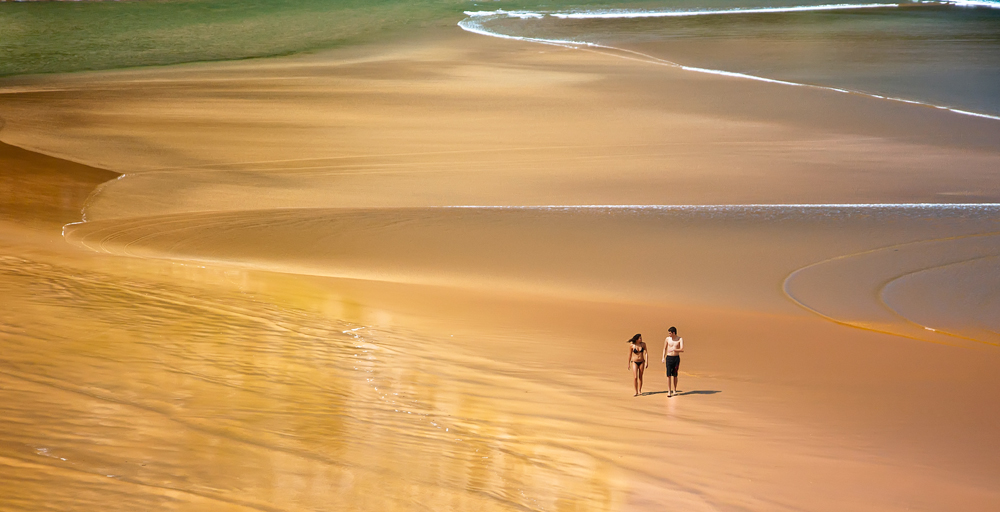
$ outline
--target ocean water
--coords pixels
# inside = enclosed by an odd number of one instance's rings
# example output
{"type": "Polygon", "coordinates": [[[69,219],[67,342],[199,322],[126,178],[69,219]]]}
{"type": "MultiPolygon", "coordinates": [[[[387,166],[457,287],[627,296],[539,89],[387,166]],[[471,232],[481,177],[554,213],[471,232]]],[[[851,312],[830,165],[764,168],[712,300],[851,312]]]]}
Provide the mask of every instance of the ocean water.
{"type": "Polygon", "coordinates": [[[896,2],[867,0],[764,0],[548,1],[530,0],[475,2],[455,0],[185,0],[125,2],[0,2],[0,76],[102,69],[283,55],[384,39],[413,28],[459,25],[478,34],[542,41],[611,47],[634,52],[629,56],[700,71],[831,88],[954,109],[963,113],[1000,117],[1000,3],[993,0],[896,2]]]}
{"type": "Polygon", "coordinates": [[[792,86],[809,86],[953,110],[959,114],[1000,118],[1000,3],[989,2],[753,1],[732,2],[682,0],[634,7],[578,8],[510,11],[493,9],[471,10],[460,25],[467,30],[484,35],[617,52],[620,56],[700,72],[777,82],[792,86]]]}

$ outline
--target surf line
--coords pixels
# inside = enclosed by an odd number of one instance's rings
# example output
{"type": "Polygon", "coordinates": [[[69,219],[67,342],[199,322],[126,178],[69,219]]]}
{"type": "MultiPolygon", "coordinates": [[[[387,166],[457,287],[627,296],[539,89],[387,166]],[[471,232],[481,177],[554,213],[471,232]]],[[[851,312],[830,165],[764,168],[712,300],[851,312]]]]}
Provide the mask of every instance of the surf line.
{"type": "Polygon", "coordinates": [[[900,4],[890,3],[872,3],[868,4],[834,4],[803,6],[738,8],[714,10],[682,10],[648,11],[615,10],[563,13],[551,13],[550,16],[563,19],[632,18],[673,17],[680,17],[710,15],[737,14],[792,13],[797,12],[843,10],[895,7],[899,8],[900,4]]]}
{"type": "MultiPolygon", "coordinates": [[[[816,89],[944,110],[961,115],[1000,121],[1000,116],[976,112],[920,101],[841,88],[788,81],[729,71],[689,66],[636,51],[592,42],[507,35],[487,29],[482,22],[504,18],[541,19],[548,16],[560,18],[621,18],[720,15],[858,9],[896,8],[902,5],[897,3],[883,4],[837,4],[776,8],[752,8],[744,9],[685,11],[600,11],[589,13],[544,13],[529,11],[465,11],[468,17],[458,22],[458,26],[468,32],[491,37],[543,44],[578,50],[591,51],[624,59],[669,67],[691,72],[716,75],[783,85],[816,89]]],[[[962,6],[979,6],[979,2],[972,4],[959,0],[928,3],[962,6]]],[[[984,2],[992,7],[992,2],[984,2]]]]}

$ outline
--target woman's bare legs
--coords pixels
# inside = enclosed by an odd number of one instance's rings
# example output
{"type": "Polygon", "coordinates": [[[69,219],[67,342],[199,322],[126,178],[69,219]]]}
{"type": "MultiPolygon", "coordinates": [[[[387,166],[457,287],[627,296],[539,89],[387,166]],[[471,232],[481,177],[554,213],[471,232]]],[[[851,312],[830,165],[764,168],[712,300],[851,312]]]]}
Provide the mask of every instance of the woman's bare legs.
{"type": "Polygon", "coordinates": [[[644,368],[644,363],[633,363],[633,367],[634,381],[636,394],[635,396],[641,395],[642,391],[644,368]]]}
{"type": "Polygon", "coordinates": [[[634,379],[635,395],[633,396],[639,396],[641,388],[642,376],[642,372],[641,365],[634,362],[632,364],[632,370],[634,379]]]}

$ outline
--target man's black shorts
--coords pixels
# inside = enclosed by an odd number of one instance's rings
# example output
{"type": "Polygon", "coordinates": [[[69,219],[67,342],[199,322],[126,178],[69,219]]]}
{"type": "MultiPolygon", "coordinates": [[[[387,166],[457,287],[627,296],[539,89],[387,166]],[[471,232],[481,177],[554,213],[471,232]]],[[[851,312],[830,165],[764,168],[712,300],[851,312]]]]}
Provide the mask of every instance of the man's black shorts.
{"type": "Polygon", "coordinates": [[[677,376],[679,368],[680,360],[680,356],[666,356],[666,373],[667,377],[677,376]]]}

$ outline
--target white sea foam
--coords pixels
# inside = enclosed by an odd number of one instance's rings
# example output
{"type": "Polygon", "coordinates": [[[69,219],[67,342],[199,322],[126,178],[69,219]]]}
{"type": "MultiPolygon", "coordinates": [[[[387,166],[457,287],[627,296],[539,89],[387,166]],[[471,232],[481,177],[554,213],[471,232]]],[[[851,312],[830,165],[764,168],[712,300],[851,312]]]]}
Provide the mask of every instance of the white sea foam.
{"type": "MultiPolygon", "coordinates": [[[[760,8],[690,11],[586,11],[571,13],[551,13],[528,11],[466,11],[467,18],[457,23],[463,30],[485,36],[579,49],[602,49],[618,52],[617,57],[677,68],[687,71],[791,86],[812,88],[928,107],[944,110],[957,114],[993,120],[1000,120],[1000,116],[976,112],[920,101],[834,87],[788,81],[736,72],[688,66],[632,50],[584,41],[530,37],[505,34],[484,28],[483,22],[504,18],[539,19],[547,16],[564,19],[599,18],[633,18],[747,13],[767,13],[880,8],[895,8],[903,4],[832,4],[813,6],[799,6],[775,8],[760,8]]],[[[948,0],[929,2],[925,1],[913,2],[939,5],[984,6],[1000,8],[1000,3],[987,0],[948,0]]]]}
{"type": "Polygon", "coordinates": [[[477,16],[467,18],[459,22],[458,26],[464,30],[473,33],[486,36],[507,39],[516,40],[576,48],[589,46],[598,47],[605,47],[603,46],[590,43],[567,40],[547,39],[508,35],[488,30],[478,21],[477,16]]]}
{"type": "Polygon", "coordinates": [[[984,7],[996,9],[1000,9],[1000,2],[987,0],[942,0],[942,3],[963,7],[984,7]]]}
{"type": "Polygon", "coordinates": [[[989,115],[975,112],[952,108],[948,108],[949,111],[960,114],[990,119],[996,120],[1000,120],[1000,116],[989,115]]]}
{"type": "MultiPolygon", "coordinates": [[[[806,86],[808,85],[799,83],[767,78],[748,74],[701,68],[680,65],[679,67],[683,70],[716,75],[753,80],[772,83],[794,86],[806,86]]],[[[829,88],[824,89],[837,90],[842,92],[846,92],[848,91],[829,88]]]]}
{"type": "Polygon", "coordinates": [[[807,6],[740,8],[713,10],[688,10],[644,11],[622,10],[592,11],[586,11],[567,13],[551,13],[550,16],[565,19],[598,19],[631,18],[680,17],[712,15],[739,14],[786,13],[796,12],[887,8],[899,7],[901,4],[891,3],[872,3],[870,4],[834,4],[807,6]]]}
{"type": "Polygon", "coordinates": [[[465,14],[471,17],[500,16],[504,16],[514,18],[528,19],[545,17],[545,13],[542,13],[530,11],[508,11],[500,9],[495,11],[465,11],[465,14]]]}

